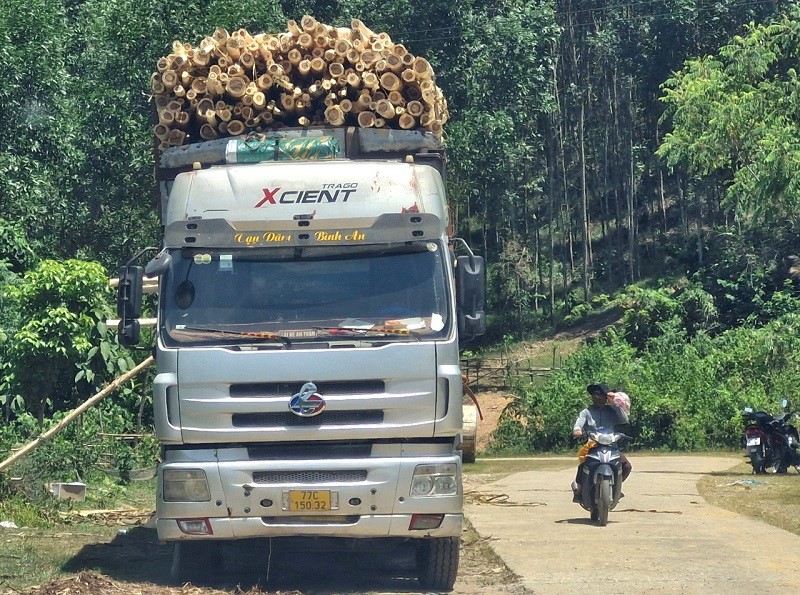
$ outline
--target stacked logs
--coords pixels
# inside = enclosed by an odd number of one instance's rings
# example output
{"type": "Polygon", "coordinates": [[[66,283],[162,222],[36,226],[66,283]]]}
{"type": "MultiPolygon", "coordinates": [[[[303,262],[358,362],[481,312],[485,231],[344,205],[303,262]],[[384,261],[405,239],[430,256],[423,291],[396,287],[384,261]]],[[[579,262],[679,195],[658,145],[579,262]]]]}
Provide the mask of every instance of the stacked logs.
{"type": "Polygon", "coordinates": [[[428,130],[440,138],[448,115],[447,104],[428,60],[411,54],[402,44],[395,44],[386,33],[374,33],[358,19],[352,19],[351,28],[326,26],[307,14],[299,22],[289,19],[285,33],[252,35],[242,28],[232,33],[220,28],[195,47],[175,40],[172,53],[158,60],[151,82],[158,119],[153,131],[159,151],[174,146],[288,126],[331,125],[428,130]]]}

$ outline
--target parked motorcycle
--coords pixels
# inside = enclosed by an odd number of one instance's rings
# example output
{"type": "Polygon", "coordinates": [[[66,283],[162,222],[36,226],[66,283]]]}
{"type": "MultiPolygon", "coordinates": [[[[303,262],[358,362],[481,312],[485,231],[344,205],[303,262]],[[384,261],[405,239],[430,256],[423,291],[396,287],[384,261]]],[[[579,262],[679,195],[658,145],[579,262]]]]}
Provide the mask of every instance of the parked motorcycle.
{"type": "Polygon", "coordinates": [[[606,433],[591,431],[586,434],[588,451],[584,461],[581,476],[581,506],[590,512],[590,518],[601,526],[606,526],[609,512],[615,508],[621,496],[622,477],[622,467],[620,459],[619,443],[631,437],[617,432],[606,433]]]}
{"type": "Polygon", "coordinates": [[[788,401],[784,399],[780,402],[784,412],[776,417],[762,411],[754,411],[749,407],[744,408],[745,429],[743,442],[754,473],[758,474],[765,473],[769,470],[774,473],[786,473],[789,466],[794,466],[800,473],[800,453],[798,449],[798,430],[789,422],[796,412],[788,410],[788,401]]]}

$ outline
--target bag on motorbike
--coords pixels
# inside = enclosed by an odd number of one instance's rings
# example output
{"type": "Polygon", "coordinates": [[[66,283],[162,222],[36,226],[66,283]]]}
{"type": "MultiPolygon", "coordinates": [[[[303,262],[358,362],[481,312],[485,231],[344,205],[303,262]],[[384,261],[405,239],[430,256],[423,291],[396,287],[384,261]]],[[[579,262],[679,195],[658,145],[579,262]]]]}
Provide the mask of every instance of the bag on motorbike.
{"type": "Polygon", "coordinates": [[[626,415],[630,415],[630,397],[626,393],[619,391],[614,391],[613,403],[620,407],[620,408],[626,415]]]}
{"type": "Polygon", "coordinates": [[[578,451],[578,460],[581,465],[587,457],[590,450],[595,447],[598,443],[593,440],[587,440],[587,442],[580,447],[578,451]]]}

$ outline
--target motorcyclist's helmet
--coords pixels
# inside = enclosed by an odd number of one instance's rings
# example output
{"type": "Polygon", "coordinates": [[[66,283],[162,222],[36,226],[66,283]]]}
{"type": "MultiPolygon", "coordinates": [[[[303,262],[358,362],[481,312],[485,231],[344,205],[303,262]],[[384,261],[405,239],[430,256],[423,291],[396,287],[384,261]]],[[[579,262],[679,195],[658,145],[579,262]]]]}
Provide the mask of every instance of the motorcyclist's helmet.
{"type": "Polygon", "coordinates": [[[606,385],[602,384],[591,384],[587,386],[587,391],[591,396],[594,405],[599,407],[606,404],[608,400],[608,395],[609,390],[606,385]]]}

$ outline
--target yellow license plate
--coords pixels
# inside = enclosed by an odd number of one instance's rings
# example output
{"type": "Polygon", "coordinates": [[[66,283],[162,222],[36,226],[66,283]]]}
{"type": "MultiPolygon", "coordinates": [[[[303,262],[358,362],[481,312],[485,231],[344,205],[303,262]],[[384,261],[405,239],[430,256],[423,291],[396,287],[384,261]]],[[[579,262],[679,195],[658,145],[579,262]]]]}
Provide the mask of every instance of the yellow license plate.
{"type": "Polygon", "coordinates": [[[301,490],[289,490],[289,510],[293,512],[326,511],[331,510],[331,494],[329,490],[315,490],[311,491],[301,490]]]}

